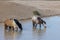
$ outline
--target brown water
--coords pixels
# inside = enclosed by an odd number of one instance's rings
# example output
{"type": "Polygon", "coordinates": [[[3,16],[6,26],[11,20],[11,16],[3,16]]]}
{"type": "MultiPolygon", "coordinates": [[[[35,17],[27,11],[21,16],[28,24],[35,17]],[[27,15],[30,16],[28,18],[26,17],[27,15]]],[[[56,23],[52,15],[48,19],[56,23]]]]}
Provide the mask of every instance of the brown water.
{"type": "MultiPolygon", "coordinates": [[[[12,31],[4,31],[4,27],[3,27],[3,24],[0,24],[0,40],[60,40],[60,16],[46,17],[46,18],[43,18],[47,22],[47,28],[45,28],[42,26],[41,30],[39,29],[39,27],[37,27],[37,29],[34,29],[32,28],[32,23],[31,20],[27,20],[27,21],[21,21],[22,24],[23,25],[23,31],[13,32],[12,31]]],[[[39,26],[39,25],[38,26],[39,26]]]]}

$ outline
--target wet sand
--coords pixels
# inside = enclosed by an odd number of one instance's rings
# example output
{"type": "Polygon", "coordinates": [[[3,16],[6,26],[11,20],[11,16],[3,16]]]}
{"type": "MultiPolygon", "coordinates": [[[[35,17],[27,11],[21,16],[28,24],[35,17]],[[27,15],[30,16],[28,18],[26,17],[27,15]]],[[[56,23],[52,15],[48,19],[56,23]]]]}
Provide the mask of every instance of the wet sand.
{"type": "Polygon", "coordinates": [[[23,31],[19,32],[18,30],[18,32],[14,32],[8,31],[9,32],[5,31],[4,32],[4,27],[2,22],[0,25],[0,40],[60,40],[60,30],[59,32],[60,28],[60,16],[54,16],[52,17],[51,17],[41,18],[46,21],[47,25],[47,28],[44,28],[43,25],[40,31],[39,26],[38,24],[37,29],[33,29],[32,27],[32,23],[31,20],[21,21],[19,22],[21,22],[23,27],[23,31]]]}

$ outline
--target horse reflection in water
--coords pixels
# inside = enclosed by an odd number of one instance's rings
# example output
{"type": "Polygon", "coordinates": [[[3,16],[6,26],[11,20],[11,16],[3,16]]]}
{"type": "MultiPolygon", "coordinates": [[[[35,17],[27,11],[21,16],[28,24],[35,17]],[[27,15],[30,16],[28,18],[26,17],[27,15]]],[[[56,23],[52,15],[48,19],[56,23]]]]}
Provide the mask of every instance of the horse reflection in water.
{"type": "Polygon", "coordinates": [[[33,34],[34,40],[37,36],[38,40],[40,40],[41,37],[44,36],[45,32],[46,34],[46,28],[44,28],[41,30],[42,29],[33,28],[33,33],[32,31],[33,34]]]}
{"type": "Polygon", "coordinates": [[[46,29],[46,23],[42,18],[41,20],[40,16],[34,16],[32,17],[33,29],[35,27],[36,29],[38,23],[40,26],[41,29],[41,24],[43,24],[43,25],[46,29]]]}
{"type": "Polygon", "coordinates": [[[7,40],[17,40],[15,39],[19,40],[18,39],[17,37],[21,37],[22,33],[22,31],[17,32],[7,31],[5,29],[4,34],[4,39],[7,40]]]}
{"type": "Polygon", "coordinates": [[[42,29],[33,28],[33,31],[36,32],[40,33],[41,31],[46,32],[46,28],[45,28],[41,30],[42,29]]]}
{"type": "Polygon", "coordinates": [[[22,26],[20,22],[19,24],[19,21],[16,19],[8,19],[4,21],[4,29],[14,30],[18,30],[18,28],[22,30],[22,26]]]}

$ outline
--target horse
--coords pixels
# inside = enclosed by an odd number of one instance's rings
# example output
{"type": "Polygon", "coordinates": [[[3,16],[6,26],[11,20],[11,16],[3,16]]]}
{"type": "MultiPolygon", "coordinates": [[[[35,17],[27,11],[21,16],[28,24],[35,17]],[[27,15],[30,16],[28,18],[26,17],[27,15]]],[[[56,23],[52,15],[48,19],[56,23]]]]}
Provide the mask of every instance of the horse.
{"type": "Polygon", "coordinates": [[[22,30],[22,26],[21,23],[19,23],[19,21],[17,19],[7,19],[4,21],[4,25],[5,26],[4,29],[8,29],[9,28],[9,30],[18,30],[18,27],[19,27],[19,29],[21,29],[22,30]],[[16,23],[16,21],[15,20],[17,20],[18,22],[16,23]],[[19,25],[19,26],[18,26],[19,25]]]}
{"type": "Polygon", "coordinates": [[[40,26],[41,29],[41,24],[43,24],[46,29],[46,23],[43,19],[42,20],[40,16],[34,16],[32,17],[33,29],[35,27],[36,29],[38,23],[40,26]]]}

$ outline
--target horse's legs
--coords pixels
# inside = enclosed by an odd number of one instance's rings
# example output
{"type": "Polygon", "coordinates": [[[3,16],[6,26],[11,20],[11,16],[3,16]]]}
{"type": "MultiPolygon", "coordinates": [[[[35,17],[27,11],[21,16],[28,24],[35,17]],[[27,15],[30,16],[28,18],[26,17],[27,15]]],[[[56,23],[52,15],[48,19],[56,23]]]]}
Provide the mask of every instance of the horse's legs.
{"type": "Polygon", "coordinates": [[[37,27],[37,24],[35,24],[35,27],[37,27]]]}
{"type": "Polygon", "coordinates": [[[18,27],[16,27],[16,31],[18,31],[18,27]]]}
{"type": "Polygon", "coordinates": [[[18,31],[18,27],[15,27],[14,30],[17,31],[18,31]]]}
{"type": "Polygon", "coordinates": [[[11,30],[15,31],[14,30],[14,27],[12,25],[11,30]]]}
{"type": "Polygon", "coordinates": [[[11,26],[9,26],[9,32],[11,30],[11,26]]]}
{"type": "Polygon", "coordinates": [[[33,25],[33,29],[35,27],[35,23],[33,22],[32,21],[33,25]]]}
{"type": "Polygon", "coordinates": [[[4,24],[6,30],[8,27],[5,23],[5,26],[4,24]]]}
{"type": "Polygon", "coordinates": [[[41,29],[41,25],[40,23],[40,27],[41,29]]]}
{"type": "Polygon", "coordinates": [[[11,26],[9,26],[9,29],[11,29],[11,26]]]}

